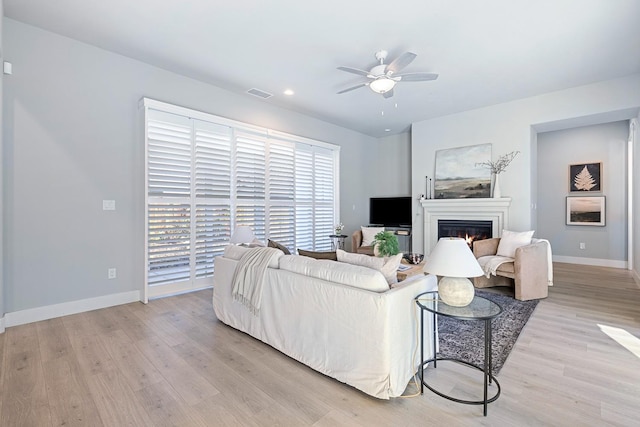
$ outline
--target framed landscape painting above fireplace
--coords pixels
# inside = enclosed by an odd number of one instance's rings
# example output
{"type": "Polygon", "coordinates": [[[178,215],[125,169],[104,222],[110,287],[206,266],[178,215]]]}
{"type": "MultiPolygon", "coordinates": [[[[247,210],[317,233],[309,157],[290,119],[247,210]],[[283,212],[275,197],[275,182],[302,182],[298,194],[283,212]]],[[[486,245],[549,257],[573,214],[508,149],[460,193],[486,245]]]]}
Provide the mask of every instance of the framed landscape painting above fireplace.
{"type": "Polygon", "coordinates": [[[436,151],[435,162],[435,175],[434,198],[439,199],[484,198],[490,198],[491,184],[491,177],[490,170],[477,164],[491,160],[491,144],[478,145],[461,147],[436,151]]]}

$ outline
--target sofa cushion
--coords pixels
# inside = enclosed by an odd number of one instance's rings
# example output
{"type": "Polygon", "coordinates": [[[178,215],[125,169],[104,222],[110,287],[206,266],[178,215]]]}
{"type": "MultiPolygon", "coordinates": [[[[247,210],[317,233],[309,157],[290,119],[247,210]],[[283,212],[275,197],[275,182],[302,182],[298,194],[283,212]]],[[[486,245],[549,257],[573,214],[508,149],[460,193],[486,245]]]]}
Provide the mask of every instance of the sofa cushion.
{"type": "Polygon", "coordinates": [[[381,272],[389,285],[397,283],[397,271],[402,259],[402,253],[389,257],[375,257],[362,254],[349,253],[339,249],[336,251],[337,255],[338,261],[355,265],[358,265],[377,270],[381,272]]]}
{"type": "Polygon", "coordinates": [[[320,252],[316,251],[310,251],[299,249],[298,250],[298,254],[302,256],[310,257],[316,259],[325,259],[335,261],[337,261],[337,256],[335,251],[320,252]]]}
{"type": "Polygon", "coordinates": [[[517,248],[530,244],[534,231],[519,232],[515,232],[504,229],[498,246],[496,255],[515,258],[515,252],[517,248]]]}
{"type": "MultiPolygon", "coordinates": [[[[250,250],[255,249],[250,247],[235,245],[226,245],[223,257],[235,260],[240,260],[245,253],[250,250]]],[[[269,268],[279,268],[279,258],[285,254],[280,251],[276,256],[272,257],[268,265],[269,268]]]]}
{"type": "Polygon", "coordinates": [[[376,292],[384,292],[390,289],[384,277],[379,271],[360,266],[342,263],[338,263],[330,260],[319,260],[304,256],[290,255],[279,258],[280,269],[327,281],[364,289],[376,292]]]}
{"type": "Polygon", "coordinates": [[[361,246],[372,246],[375,236],[379,233],[385,231],[385,227],[369,227],[361,226],[362,236],[362,242],[361,246]]]}
{"type": "Polygon", "coordinates": [[[270,247],[274,248],[279,249],[286,255],[290,255],[291,254],[288,248],[285,246],[277,242],[270,239],[268,239],[268,243],[267,246],[270,247]]]}

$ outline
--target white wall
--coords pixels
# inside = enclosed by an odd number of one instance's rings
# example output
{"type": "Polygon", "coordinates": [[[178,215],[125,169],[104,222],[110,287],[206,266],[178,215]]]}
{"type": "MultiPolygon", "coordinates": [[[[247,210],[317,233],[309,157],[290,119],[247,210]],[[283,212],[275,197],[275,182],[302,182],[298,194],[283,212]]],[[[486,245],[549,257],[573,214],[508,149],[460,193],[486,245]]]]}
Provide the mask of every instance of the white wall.
{"type": "Polygon", "coordinates": [[[633,140],[634,144],[633,149],[633,173],[635,178],[633,184],[633,209],[634,213],[633,218],[633,233],[634,237],[633,242],[633,270],[637,283],[640,283],[640,236],[640,209],[640,113],[634,122],[634,129],[633,140]]]}
{"type": "MultiPolygon", "coordinates": [[[[5,204],[3,194],[3,174],[2,172],[5,168],[3,156],[3,150],[2,133],[0,130],[0,332],[4,331],[4,267],[4,255],[3,248],[4,244],[3,233],[3,213],[5,204]]],[[[0,0],[0,65],[4,62],[3,45],[3,20],[1,19],[4,15],[3,10],[3,0],[0,0]]],[[[4,74],[0,72],[0,129],[3,129],[3,124],[2,103],[4,74]]]]}
{"type": "Polygon", "coordinates": [[[379,138],[377,142],[376,161],[374,165],[365,172],[374,184],[371,190],[371,197],[384,197],[405,196],[410,195],[411,189],[411,166],[410,162],[411,154],[411,135],[408,133],[397,134],[379,138]]]}
{"type": "MultiPolygon", "coordinates": [[[[513,199],[510,214],[510,228],[516,230],[531,229],[536,212],[532,210],[532,204],[537,202],[536,197],[543,197],[543,191],[539,190],[534,194],[536,178],[535,154],[536,150],[536,132],[627,119],[636,115],[640,106],[640,73],[622,78],[569,89],[414,123],[412,127],[412,195],[417,198],[423,190],[425,175],[433,176],[435,152],[440,149],[487,143],[493,143],[493,157],[515,150],[522,152],[501,176],[502,195],[513,199]]],[[[423,247],[422,220],[422,215],[414,224],[414,249],[423,247]]]]}
{"type": "Polygon", "coordinates": [[[629,132],[629,120],[621,121],[556,131],[539,133],[537,139],[537,187],[540,193],[538,198],[536,235],[550,240],[555,260],[612,266],[622,268],[626,267],[627,253],[627,143],[629,132]],[[571,226],[565,224],[566,206],[566,196],[602,196],[606,197],[606,227],[584,226],[571,226]],[[602,162],[601,193],[569,193],[569,164],[602,162]],[[585,243],[585,250],[579,249],[579,243],[585,243]],[[580,260],[572,258],[587,258],[591,260],[580,260]]]}
{"type": "Polygon", "coordinates": [[[141,290],[143,277],[143,150],[138,103],[143,96],[286,132],[341,145],[340,189],[341,193],[341,219],[348,229],[354,229],[368,219],[368,177],[364,173],[375,160],[375,153],[368,148],[378,143],[376,139],[281,108],[247,95],[239,95],[6,18],[4,22],[4,44],[6,56],[13,61],[14,75],[4,81],[4,168],[5,310],[12,312],[68,302],[141,290]],[[102,199],[116,200],[116,212],[102,211],[102,199]],[[108,267],[117,267],[117,280],[106,280],[108,267]]]}

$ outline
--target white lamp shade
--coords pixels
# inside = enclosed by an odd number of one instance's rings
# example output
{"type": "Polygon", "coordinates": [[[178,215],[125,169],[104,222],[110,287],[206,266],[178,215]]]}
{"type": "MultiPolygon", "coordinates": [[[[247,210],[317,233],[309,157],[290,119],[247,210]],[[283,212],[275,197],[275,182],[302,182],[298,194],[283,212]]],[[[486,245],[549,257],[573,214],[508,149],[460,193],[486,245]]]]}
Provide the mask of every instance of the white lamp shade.
{"type": "Polygon", "coordinates": [[[234,231],[229,242],[233,244],[251,243],[255,238],[255,236],[251,228],[247,226],[238,226],[234,231]]]}
{"type": "Polygon", "coordinates": [[[423,271],[434,275],[460,278],[477,277],[484,274],[482,269],[470,249],[465,239],[445,237],[440,239],[431,253],[427,258],[423,271]]]}
{"type": "Polygon", "coordinates": [[[385,93],[389,91],[395,87],[396,81],[392,79],[385,77],[381,77],[372,81],[369,86],[374,92],[379,93],[385,93]]]}

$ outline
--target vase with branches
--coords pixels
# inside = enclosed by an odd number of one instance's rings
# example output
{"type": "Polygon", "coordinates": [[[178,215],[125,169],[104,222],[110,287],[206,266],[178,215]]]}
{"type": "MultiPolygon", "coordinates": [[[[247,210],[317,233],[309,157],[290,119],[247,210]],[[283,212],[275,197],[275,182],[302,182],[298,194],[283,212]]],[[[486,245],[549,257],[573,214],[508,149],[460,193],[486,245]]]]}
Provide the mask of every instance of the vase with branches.
{"type": "Polygon", "coordinates": [[[489,169],[494,177],[493,192],[493,198],[501,198],[501,192],[499,184],[499,174],[505,171],[507,167],[520,151],[512,151],[512,152],[499,156],[496,161],[488,161],[476,163],[476,166],[484,167],[489,169]]]}

